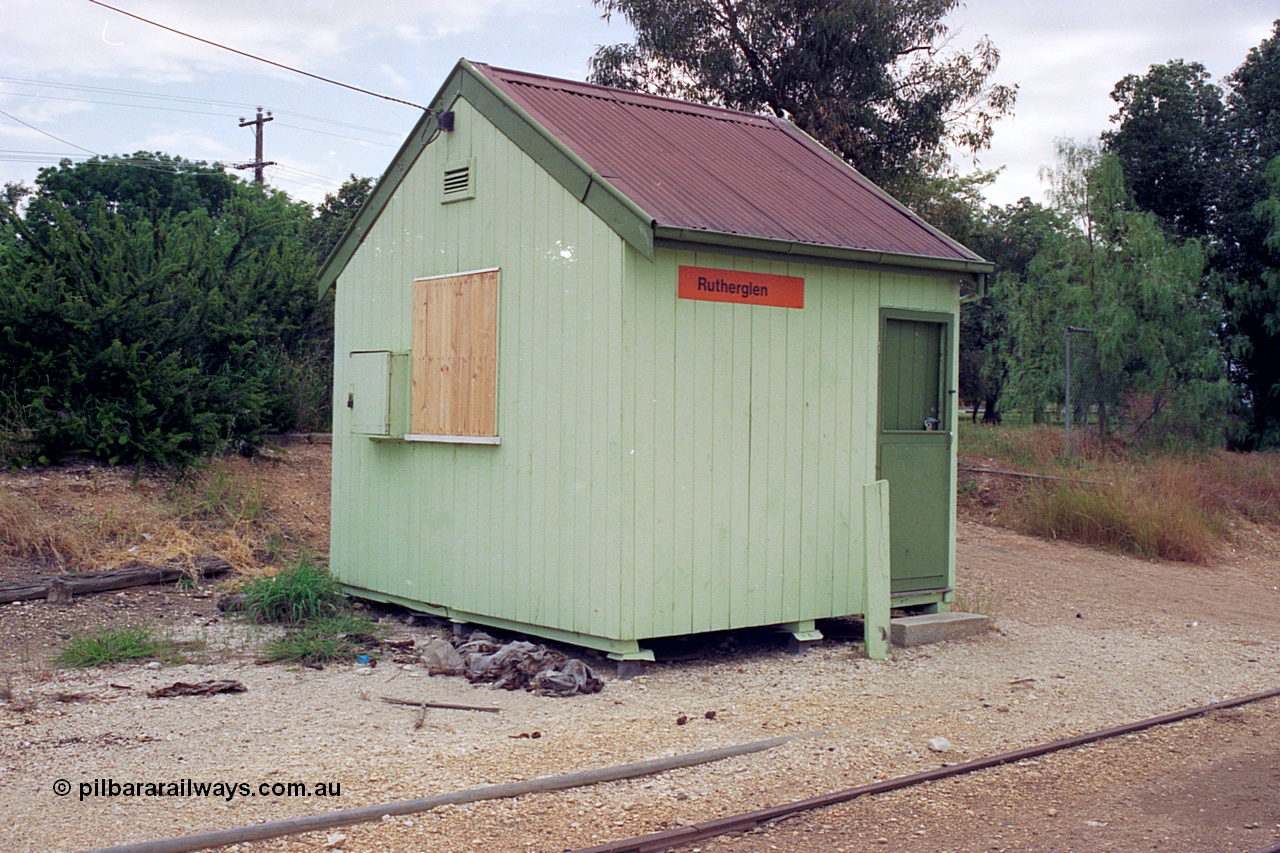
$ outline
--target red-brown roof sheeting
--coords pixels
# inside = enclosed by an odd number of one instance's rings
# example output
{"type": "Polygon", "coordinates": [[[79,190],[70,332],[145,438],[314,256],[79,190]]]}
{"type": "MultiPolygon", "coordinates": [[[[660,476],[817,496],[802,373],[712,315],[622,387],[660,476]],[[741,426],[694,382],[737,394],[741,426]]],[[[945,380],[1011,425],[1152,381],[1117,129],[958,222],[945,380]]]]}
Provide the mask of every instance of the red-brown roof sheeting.
{"type": "Polygon", "coordinates": [[[934,258],[981,261],[978,256],[933,231],[853,169],[783,120],[476,64],[472,66],[640,208],[655,218],[656,225],[934,258]]]}

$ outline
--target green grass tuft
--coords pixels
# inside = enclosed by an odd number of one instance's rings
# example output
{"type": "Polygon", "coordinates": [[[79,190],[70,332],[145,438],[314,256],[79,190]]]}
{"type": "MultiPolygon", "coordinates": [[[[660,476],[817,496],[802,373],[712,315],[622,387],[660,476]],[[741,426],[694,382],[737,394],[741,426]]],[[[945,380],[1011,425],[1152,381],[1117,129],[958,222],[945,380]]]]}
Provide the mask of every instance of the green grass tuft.
{"type": "Polygon", "coordinates": [[[353,660],[360,654],[363,647],[379,634],[378,626],[366,615],[348,612],[309,621],[289,630],[284,636],[270,642],[264,651],[268,660],[306,663],[321,663],[353,660]]]}
{"type": "Polygon", "coordinates": [[[244,610],[254,618],[264,621],[294,624],[338,615],[346,605],[347,597],[326,569],[304,556],[293,566],[283,570],[275,576],[255,579],[244,587],[244,610]]]}
{"type": "Polygon", "coordinates": [[[125,661],[159,657],[170,650],[169,646],[155,638],[150,629],[143,627],[102,627],[95,633],[76,636],[67,641],[56,659],[58,663],[68,666],[81,667],[101,666],[125,661]]]}

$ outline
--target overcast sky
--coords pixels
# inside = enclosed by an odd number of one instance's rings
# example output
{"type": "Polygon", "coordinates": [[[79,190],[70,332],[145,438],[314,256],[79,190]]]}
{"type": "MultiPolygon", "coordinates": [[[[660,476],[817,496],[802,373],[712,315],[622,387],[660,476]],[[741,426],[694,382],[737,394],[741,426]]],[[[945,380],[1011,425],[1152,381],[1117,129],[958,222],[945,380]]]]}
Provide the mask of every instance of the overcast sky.
{"type": "MultiPolygon", "coordinates": [[[[85,0],[0,0],[0,111],[0,176],[0,182],[33,180],[37,170],[62,158],[156,150],[197,160],[243,163],[253,160],[253,131],[237,126],[260,105],[274,113],[264,132],[268,181],[293,196],[317,203],[350,174],[380,176],[419,114],[415,109],[321,83],[143,24],[85,0]]],[[[108,0],[111,5],[229,46],[393,97],[425,105],[459,57],[540,73],[582,80],[596,45],[629,40],[631,32],[620,20],[606,24],[589,1],[541,0],[108,0]]],[[[1005,167],[987,198],[997,204],[1044,197],[1037,170],[1052,161],[1055,138],[1092,139],[1105,129],[1115,108],[1108,95],[1119,78],[1173,58],[1201,61],[1218,81],[1241,63],[1249,50],[1269,36],[1280,9],[1275,0],[1060,0],[1054,4],[1023,0],[971,0],[950,19],[958,47],[968,48],[986,34],[1003,54],[996,81],[1020,85],[1016,115],[999,123],[993,147],[981,156],[982,168],[1005,167]]]]}

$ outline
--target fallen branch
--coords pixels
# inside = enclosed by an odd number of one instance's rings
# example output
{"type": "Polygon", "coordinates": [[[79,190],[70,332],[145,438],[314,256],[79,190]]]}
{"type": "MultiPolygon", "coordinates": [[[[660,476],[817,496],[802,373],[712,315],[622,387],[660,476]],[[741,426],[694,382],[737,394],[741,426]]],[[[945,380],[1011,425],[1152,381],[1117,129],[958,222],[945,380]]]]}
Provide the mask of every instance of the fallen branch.
{"type": "Polygon", "coordinates": [[[212,680],[196,683],[177,682],[170,686],[150,691],[147,695],[150,698],[165,698],[179,696],[195,696],[245,692],[247,689],[241,682],[233,680],[212,680]]]}
{"type": "Polygon", "coordinates": [[[198,557],[193,561],[195,570],[171,565],[163,566],[141,564],[110,571],[59,575],[33,582],[0,582],[0,604],[51,597],[49,592],[54,591],[56,600],[67,601],[73,596],[177,581],[181,577],[194,575],[204,578],[225,574],[233,568],[228,562],[218,557],[198,557]]]}
{"type": "Polygon", "coordinates": [[[472,706],[446,703],[434,703],[383,696],[382,701],[389,704],[406,705],[415,707],[441,709],[460,710],[494,713],[499,713],[502,709],[495,707],[472,706]]]}

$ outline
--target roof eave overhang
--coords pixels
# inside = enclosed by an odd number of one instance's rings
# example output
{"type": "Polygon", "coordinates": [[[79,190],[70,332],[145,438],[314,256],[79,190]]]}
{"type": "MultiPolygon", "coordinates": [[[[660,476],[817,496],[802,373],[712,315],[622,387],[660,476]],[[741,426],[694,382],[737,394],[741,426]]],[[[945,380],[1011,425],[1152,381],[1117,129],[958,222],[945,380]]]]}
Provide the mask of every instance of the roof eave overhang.
{"type": "Polygon", "coordinates": [[[459,66],[467,72],[463,77],[462,96],[483,115],[581,202],[598,216],[625,241],[649,259],[653,259],[654,218],[587,163],[507,95],[495,83],[464,59],[459,66]]]}
{"type": "Polygon", "coordinates": [[[318,276],[318,286],[321,297],[334,284],[436,131],[438,114],[450,108],[459,97],[463,98],[627,242],[647,258],[652,259],[654,250],[654,219],[552,134],[468,61],[462,58],[429,106],[429,111],[418,121],[366,202],[323,264],[318,276]]]}
{"type": "MultiPolygon", "coordinates": [[[[437,130],[437,116],[462,97],[637,251],[652,261],[656,243],[714,246],[730,251],[864,267],[887,267],[980,280],[995,268],[988,261],[913,255],[662,225],[581,158],[466,59],[461,59],[402,145],[368,199],[323,264],[317,277],[320,296],[333,286],[437,130]]],[[[960,246],[872,185],[873,189],[918,224],[963,251],[960,246]]],[[[838,159],[789,123],[777,121],[788,133],[812,143],[826,158],[838,159]]]]}
{"type": "Polygon", "coordinates": [[[809,259],[814,261],[868,268],[890,267],[936,275],[945,275],[977,280],[993,271],[995,266],[989,261],[924,256],[750,236],[726,232],[657,225],[654,230],[656,243],[659,247],[686,245],[721,247],[731,251],[755,253],[790,259],[809,259]]]}
{"type": "Polygon", "coordinates": [[[451,103],[456,99],[460,80],[459,67],[455,69],[430,104],[429,108],[416,123],[367,199],[324,261],[318,274],[318,290],[321,297],[333,286],[417,160],[418,156],[432,140],[432,136],[438,129],[437,120],[442,104],[451,103]]]}

